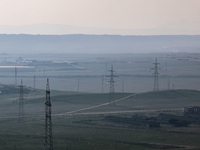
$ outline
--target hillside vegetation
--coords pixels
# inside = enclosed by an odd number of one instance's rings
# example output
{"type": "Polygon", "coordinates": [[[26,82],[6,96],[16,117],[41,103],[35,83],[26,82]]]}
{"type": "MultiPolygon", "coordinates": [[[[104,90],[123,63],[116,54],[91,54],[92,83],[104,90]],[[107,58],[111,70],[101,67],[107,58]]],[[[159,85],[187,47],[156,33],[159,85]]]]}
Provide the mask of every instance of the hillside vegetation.
{"type": "MultiPolygon", "coordinates": [[[[114,116],[124,118],[130,118],[134,115],[141,115],[154,116],[163,113],[171,113],[169,112],[181,114],[184,106],[195,105],[200,105],[199,99],[200,95],[200,91],[188,90],[171,90],[169,91],[164,91],[135,94],[131,93],[117,93],[111,94],[107,93],[101,94],[79,93],[67,92],[60,92],[52,91],[51,101],[52,103],[52,124],[54,144],[54,149],[65,150],[96,150],[112,150],[116,149],[125,150],[129,149],[142,150],[146,149],[150,150],[159,149],[178,149],[182,150],[191,149],[196,150],[200,148],[199,139],[200,141],[199,125],[195,124],[190,125],[190,127],[173,127],[169,125],[163,125],[159,128],[150,128],[146,126],[140,126],[133,124],[109,122],[109,120],[105,120],[106,116],[114,116]]],[[[45,120],[44,104],[45,102],[45,91],[38,90],[28,94],[25,94],[26,102],[24,106],[25,114],[25,123],[17,123],[18,115],[18,106],[17,95],[0,95],[0,103],[1,107],[0,111],[1,115],[0,120],[0,134],[1,136],[0,149],[18,149],[23,150],[27,149],[34,150],[43,149],[44,138],[45,120]]]]}

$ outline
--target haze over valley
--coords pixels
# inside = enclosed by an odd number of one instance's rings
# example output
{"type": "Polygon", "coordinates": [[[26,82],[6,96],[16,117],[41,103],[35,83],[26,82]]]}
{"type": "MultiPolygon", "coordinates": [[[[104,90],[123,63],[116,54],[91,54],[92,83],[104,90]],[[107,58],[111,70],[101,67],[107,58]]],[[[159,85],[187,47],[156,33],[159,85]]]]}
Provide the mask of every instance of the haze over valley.
{"type": "Polygon", "coordinates": [[[161,53],[166,52],[183,52],[196,53],[200,52],[200,42],[199,44],[200,39],[200,35],[169,35],[147,36],[132,36],[110,35],[51,35],[26,35],[22,34],[18,35],[6,35],[2,34],[4,35],[0,35],[0,39],[1,43],[0,47],[1,53],[8,53],[29,54],[36,53],[34,54],[49,53],[67,53],[65,54],[72,53],[152,53],[156,52],[161,53]]]}
{"type": "Polygon", "coordinates": [[[0,5],[0,118],[0,150],[81,150],[195,150],[200,150],[200,13],[200,0],[56,0],[1,0],[0,5]]]}

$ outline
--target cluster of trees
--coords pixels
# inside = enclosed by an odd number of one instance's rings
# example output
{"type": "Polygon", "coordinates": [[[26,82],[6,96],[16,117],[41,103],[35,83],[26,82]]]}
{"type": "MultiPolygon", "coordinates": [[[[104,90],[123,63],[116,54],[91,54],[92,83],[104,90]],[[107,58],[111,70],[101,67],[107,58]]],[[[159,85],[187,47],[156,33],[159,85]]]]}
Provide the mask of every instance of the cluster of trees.
{"type": "Polygon", "coordinates": [[[175,119],[171,119],[170,118],[169,123],[175,126],[176,127],[186,127],[191,124],[187,121],[175,119]]]}

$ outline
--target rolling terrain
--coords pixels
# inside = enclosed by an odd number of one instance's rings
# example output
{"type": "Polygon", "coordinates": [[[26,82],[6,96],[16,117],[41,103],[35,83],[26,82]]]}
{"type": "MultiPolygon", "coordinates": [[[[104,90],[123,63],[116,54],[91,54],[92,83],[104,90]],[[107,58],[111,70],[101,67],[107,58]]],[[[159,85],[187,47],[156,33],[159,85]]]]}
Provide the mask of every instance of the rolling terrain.
{"type": "MultiPolygon", "coordinates": [[[[200,124],[192,123],[187,127],[175,127],[168,123],[167,124],[161,123],[160,127],[154,127],[152,128],[134,121],[131,123],[126,121],[135,116],[144,116],[148,118],[157,117],[161,114],[167,114],[183,116],[183,108],[189,106],[200,106],[199,96],[200,98],[200,92],[193,90],[174,90],[153,92],[137,93],[113,93],[115,94],[103,93],[105,94],[67,92],[55,91],[51,91],[52,112],[53,134],[54,149],[67,150],[77,150],[81,149],[86,150],[102,149],[107,150],[113,150],[117,149],[121,150],[134,149],[141,150],[146,149],[150,150],[157,149],[168,149],[172,150],[179,149],[181,150],[190,149],[196,150],[200,148],[199,142],[200,138],[200,124]],[[109,118],[115,117],[119,120],[109,120],[109,118]],[[120,119],[124,121],[119,121],[120,119]]],[[[44,129],[45,119],[44,114],[45,90],[34,90],[24,95],[26,101],[24,109],[25,111],[25,122],[19,123],[18,121],[18,107],[17,94],[0,95],[1,99],[0,104],[0,123],[0,133],[1,137],[0,142],[0,149],[18,149],[22,150],[28,149],[32,150],[43,149],[44,137],[44,129]]]]}

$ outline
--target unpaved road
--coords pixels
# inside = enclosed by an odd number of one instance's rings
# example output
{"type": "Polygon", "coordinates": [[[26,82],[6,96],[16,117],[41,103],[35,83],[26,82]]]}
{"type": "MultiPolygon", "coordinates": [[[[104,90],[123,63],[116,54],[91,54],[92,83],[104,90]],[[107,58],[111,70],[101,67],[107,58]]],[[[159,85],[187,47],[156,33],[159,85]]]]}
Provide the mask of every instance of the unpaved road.
{"type": "Polygon", "coordinates": [[[91,109],[103,106],[110,105],[110,104],[118,102],[129,98],[136,95],[137,94],[133,94],[128,96],[127,96],[123,98],[119,99],[109,102],[97,105],[93,106],[80,109],[68,112],[57,114],[52,115],[54,116],[60,116],[73,114],[78,112],[91,109]]]}

